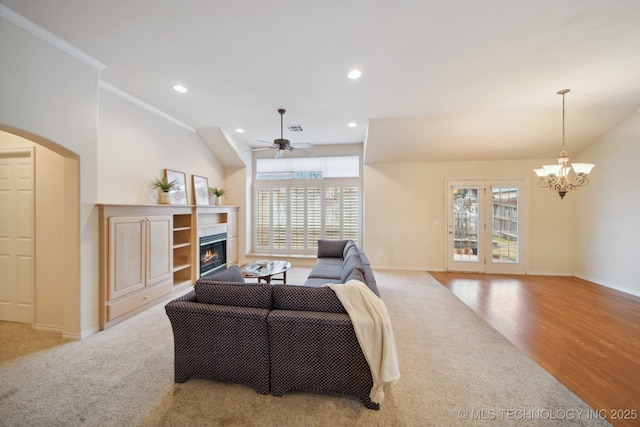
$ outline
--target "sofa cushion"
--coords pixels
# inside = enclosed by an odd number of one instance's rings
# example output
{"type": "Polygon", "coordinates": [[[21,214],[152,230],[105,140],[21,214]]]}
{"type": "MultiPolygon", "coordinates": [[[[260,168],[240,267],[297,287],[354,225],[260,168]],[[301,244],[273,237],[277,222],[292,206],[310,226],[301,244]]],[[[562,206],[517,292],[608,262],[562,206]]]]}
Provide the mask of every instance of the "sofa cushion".
{"type": "Polygon", "coordinates": [[[352,270],[350,274],[347,276],[345,281],[343,282],[345,283],[349,282],[351,280],[356,280],[365,283],[365,278],[362,270],[361,270],[357,268],[353,270],[352,270]]]}
{"type": "Polygon", "coordinates": [[[203,277],[202,280],[220,282],[245,282],[244,278],[240,269],[238,266],[232,266],[213,275],[203,277]]]}
{"type": "Polygon", "coordinates": [[[316,262],[314,266],[308,276],[308,278],[326,278],[331,279],[335,281],[339,281],[343,267],[343,260],[340,258],[319,258],[316,262]]]}
{"type": "Polygon", "coordinates": [[[216,282],[211,279],[199,279],[194,286],[196,297],[198,302],[211,304],[244,307],[249,307],[266,309],[270,309],[272,305],[271,286],[267,284],[250,284],[242,282],[230,283],[232,282],[216,282]]]}
{"type": "Polygon", "coordinates": [[[341,273],[341,278],[340,276],[341,283],[345,283],[347,278],[352,272],[353,270],[358,269],[364,274],[363,265],[358,254],[354,254],[344,261],[341,273]]]}
{"type": "Polygon", "coordinates": [[[318,253],[317,257],[320,258],[330,257],[331,258],[342,258],[344,249],[348,241],[346,240],[318,240],[318,253]]]}
{"type": "Polygon", "coordinates": [[[352,240],[348,240],[343,250],[343,254],[342,258],[346,258],[347,257],[347,253],[352,247],[356,247],[357,248],[354,241],[352,240]]]}
{"type": "Polygon", "coordinates": [[[331,312],[338,313],[347,313],[333,290],[327,287],[313,287],[285,285],[273,286],[273,309],[299,311],[331,312]]]}
{"type": "MultiPolygon", "coordinates": [[[[358,248],[354,245],[350,245],[348,249],[344,251],[343,262],[346,266],[346,263],[351,257],[356,255],[360,257],[360,254],[358,248]]],[[[361,262],[362,264],[362,260],[361,258],[361,262]]]]}

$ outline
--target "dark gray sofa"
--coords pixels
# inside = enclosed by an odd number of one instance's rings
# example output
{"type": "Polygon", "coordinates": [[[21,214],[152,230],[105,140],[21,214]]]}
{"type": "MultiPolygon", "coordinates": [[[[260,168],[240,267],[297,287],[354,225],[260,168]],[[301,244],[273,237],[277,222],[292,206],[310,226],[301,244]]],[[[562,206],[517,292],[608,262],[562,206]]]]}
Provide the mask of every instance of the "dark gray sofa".
{"type": "Polygon", "coordinates": [[[374,275],[367,257],[355,243],[351,240],[320,240],[318,243],[318,249],[317,260],[304,285],[312,287],[319,287],[327,283],[345,283],[349,280],[355,279],[364,282],[376,295],[380,296],[376,283],[374,275]]]}
{"type": "Polygon", "coordinates": [[[292,390],[350,395],[359,398],[368,409],[379,409],[379,405],[368,398],[373,382],[369,367],[359,345],[349,317],[333,290],[321,286],[326,283],[344,283],[349,280],[362,280],[374,293],[379,294],[373,273],[365,256],[352,241],[320,240],[319,244],[318,259],[304,285],[277,285],[245,283],[238,268],[234,267],[211,277],[198,279],[192,292],[167,304],[165,308],[173,328],[175,348],[175,381],[181,383],[192,377],[213,379],[248,385],[259,393],[280,396],[292,390]]]}

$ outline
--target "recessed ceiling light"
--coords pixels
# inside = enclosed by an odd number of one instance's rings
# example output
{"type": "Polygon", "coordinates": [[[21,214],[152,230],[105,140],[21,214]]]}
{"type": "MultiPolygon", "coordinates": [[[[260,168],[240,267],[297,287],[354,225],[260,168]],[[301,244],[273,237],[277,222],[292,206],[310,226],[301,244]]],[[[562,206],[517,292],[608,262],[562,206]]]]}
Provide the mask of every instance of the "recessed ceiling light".
{"type": "Polygon", "coordinates": [[[245,132],[244,129],[240,128],[238,128],[234,130],[238,133],[243,133],[245,132]]]}
{"type": "Polygon", "coordinates": [[[358,69],[354,69],[350,71],[347,76],[351,79],[356,79],[360,78],[362,74],[361,71],[357,70],[358,69]]]}
{"type": "Polygon", "coordinates": [[[353,122],[349,122],[347,126],[351,128],[357,127],[357,123],[353,122]]]}
{"type": "Polygon", "coordinates": [[[177,84],[173,86],[173,88],[174,90],[180,93],[184,93],[188,92],[187,88],[184,87],[184,86],[177,84]]]}

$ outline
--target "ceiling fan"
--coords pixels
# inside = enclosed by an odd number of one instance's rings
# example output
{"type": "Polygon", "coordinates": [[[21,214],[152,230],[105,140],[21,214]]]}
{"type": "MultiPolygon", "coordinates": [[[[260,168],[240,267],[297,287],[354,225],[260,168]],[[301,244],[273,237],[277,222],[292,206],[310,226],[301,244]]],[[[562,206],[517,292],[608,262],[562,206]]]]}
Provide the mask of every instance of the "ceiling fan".
{"type": "Polygon", "coordinates": [[[275,159],[279,159],[283,157],[286,150],[299,152],[306,156],[313,156],[313,153],[300,149],[305,148],[310,149],[315,147],[312,144],[306,143],[291,144],[288,139],[284,139],[283,134],[283,116],[286,110],[281,108],[277,110],[281,117],[280,118],[281,131],[280,138],[276,139],[272,142],[258,140],[258,142],[266,143],[271,145],[272,147],[258,148],[251,149],[251,151],[258,151],[272,149],[276,149],[277,151],[275,155],[275,159]]]}

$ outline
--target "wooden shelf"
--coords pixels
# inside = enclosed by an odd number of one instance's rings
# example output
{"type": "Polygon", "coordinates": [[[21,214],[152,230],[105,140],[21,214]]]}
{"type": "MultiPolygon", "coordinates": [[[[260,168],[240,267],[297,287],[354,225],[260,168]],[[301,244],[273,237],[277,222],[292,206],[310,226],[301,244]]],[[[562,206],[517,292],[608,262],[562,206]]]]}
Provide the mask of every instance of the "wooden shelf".
{"type": "Polygon", "coordinates": [[[174,265],[173,270],[174,273],[191,267],[191,264],[184,264],[180,265],[174,265]]]}
{"type": "Polygon", "coordinates": [[[195,277],[193,270],[194,256],[194,248],[193,241],[194,237],[192,232],[194,215],[192,213],[188,214],[177,214],[173,216],[173,280],[174,288],[182,286],[186,283],[192,284],[195,277]]]}

